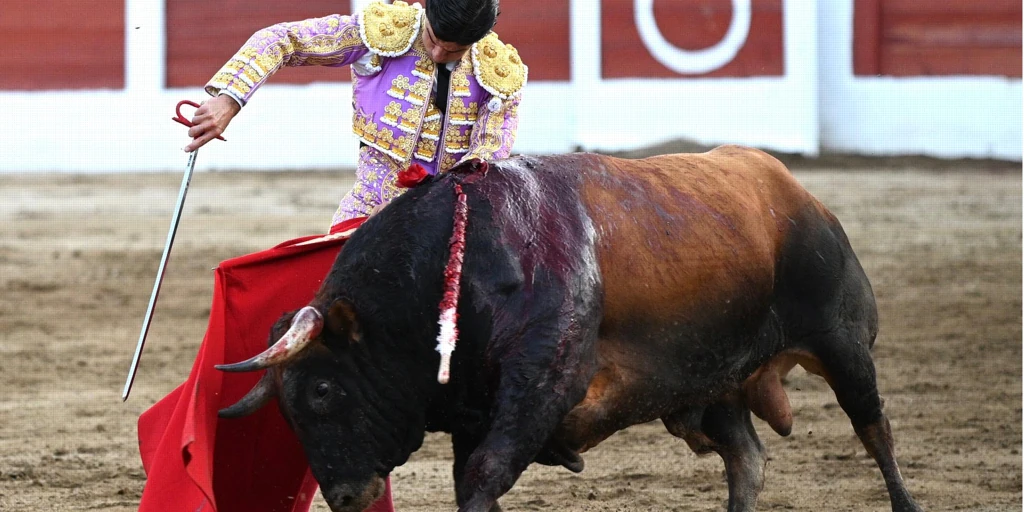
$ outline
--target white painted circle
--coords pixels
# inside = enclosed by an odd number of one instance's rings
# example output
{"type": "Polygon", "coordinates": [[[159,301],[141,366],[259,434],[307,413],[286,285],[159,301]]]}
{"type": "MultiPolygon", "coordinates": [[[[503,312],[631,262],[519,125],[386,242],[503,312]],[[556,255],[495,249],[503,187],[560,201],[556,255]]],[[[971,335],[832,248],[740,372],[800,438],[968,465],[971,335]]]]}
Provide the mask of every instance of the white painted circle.
{"type": "Polygon", "coordinates": [[[728,30],[723,39],[711,47],[698,50],[687,50],[679,48],[666,39],[657,25],[654,13],[654,0],[634,0],[635,22],[642,40],[650,53],[662,64],[675,72],[683,74],[701,74],[711,72],[731,62],[746,41],[749,33],[751,18],[751,0],[732,0],[732,16],[728,30]]]}

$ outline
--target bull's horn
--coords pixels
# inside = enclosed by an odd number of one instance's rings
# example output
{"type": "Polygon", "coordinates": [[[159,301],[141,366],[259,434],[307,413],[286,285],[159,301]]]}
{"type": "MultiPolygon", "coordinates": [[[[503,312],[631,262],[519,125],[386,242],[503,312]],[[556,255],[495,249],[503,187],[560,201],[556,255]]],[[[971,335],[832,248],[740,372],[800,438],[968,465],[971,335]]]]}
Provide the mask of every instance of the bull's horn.
{"type": "Polygon", "coordinates": [[[219,417],[228,419],[244,417],[253,413],[264,405],[276,395],[273,380],[272,370],[266,372],[252,389],[243,397],[237,402],[229,407],[222,409],[217,413],[219,417]]]}
{"type": "Polygon", "coordinates": [[[280,364],[289,360],[302,351],[304,347],[321,332],[323,325],[323,319],[319,311],[310,306],[306,306],[297,312],[292,321],[289,330],[272,346],[263,352],[243,362],[215,366],[218,370],[232,372],[243,372],[259,370],[280,364]]]}

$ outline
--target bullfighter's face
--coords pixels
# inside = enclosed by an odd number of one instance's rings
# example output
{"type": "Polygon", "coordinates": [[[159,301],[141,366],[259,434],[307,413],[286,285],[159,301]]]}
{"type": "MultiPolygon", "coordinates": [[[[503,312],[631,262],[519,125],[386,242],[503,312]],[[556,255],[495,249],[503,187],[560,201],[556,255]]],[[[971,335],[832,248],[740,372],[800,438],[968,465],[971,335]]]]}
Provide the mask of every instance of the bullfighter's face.
{"type": "Polygon", "coordinates": [[[422,35],[422,41],[432,61],[438,64],[444,64],[461,60],[464,55],[468,52],[471,46],[440,40],[434,33],[429,21],[427,19],[422,35]]]}

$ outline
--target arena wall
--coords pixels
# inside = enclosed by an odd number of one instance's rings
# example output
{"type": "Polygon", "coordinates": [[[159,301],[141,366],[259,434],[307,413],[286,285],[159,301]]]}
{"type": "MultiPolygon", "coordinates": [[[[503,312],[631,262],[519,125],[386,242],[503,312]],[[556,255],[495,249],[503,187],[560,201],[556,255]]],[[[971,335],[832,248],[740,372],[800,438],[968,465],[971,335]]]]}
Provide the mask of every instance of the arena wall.
{"type": "Polygon", "coordinates": [[[920,154],[952,158],[963,157],[996,158],[1020,161],[1022,140],[1021,37],[1021,3],[1016,0],[951,1],[913,0],[820,1],[819,28],[822,35],[819,55],[820,129],[823,150],[881,155],[920,154]]]}
{"type": "MultiPolygon", "coordinates": [[[[822,151],[1021,159],[1021,8],[1019,2],[996,0],[928,2],[920,0],[516,0],[505,4],[496,31],[518,47],[531,69],[515,151],[525,153],[630,149],[681,138],[704,144],[737,143],[812,156],[822,151]]],[[[269,4],[254,10],[247,1],[169,0],[163,7],[147,0],[84,0],[69,10],[60,1],[6,0],[0,23],[0,42],[15,50],[1,55],[0,99],[6,107],[5,149],[0,172],[47,171],[82,172],[176,170],[184,166],[185,129],[169,120],[179,99],[203,100],[202,84],[253,31],[272,22],[326,14],[338,0],[269,4]]],[[[347,69],[283,70],[263,87],[226,134],[229,142],[204,147],[198,166],[207,169],[327,169],[353,165],[357,144],[349,129],[351,110],[347,69]]]]}

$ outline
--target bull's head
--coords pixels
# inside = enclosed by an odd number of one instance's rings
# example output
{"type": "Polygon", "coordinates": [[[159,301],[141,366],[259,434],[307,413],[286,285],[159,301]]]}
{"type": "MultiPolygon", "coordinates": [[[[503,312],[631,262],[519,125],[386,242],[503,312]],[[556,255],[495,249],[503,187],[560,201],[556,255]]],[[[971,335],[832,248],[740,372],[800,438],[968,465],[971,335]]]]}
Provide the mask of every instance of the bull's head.
{"type": "Polygon", "coordinates": [[[271,346],[262,353],[244,362],[218,366],[220,370],[237,372],[267,370],[256,386],[236,404],[220,411],[220,416],[230,418],[249,415],[277,396],[280,409],[299,439],[325,499],[333,511],[361,511],[382,495],[387,474],[419,446],[423,438],[423,406],[418,397],[409,395],[407,377],[397,365],[373,363],[375,347],[367,345],[352,305],[344,299],[335,301],[323,315],[317,307],[307,306],[280,319],[271,334],[271,346]]]}

